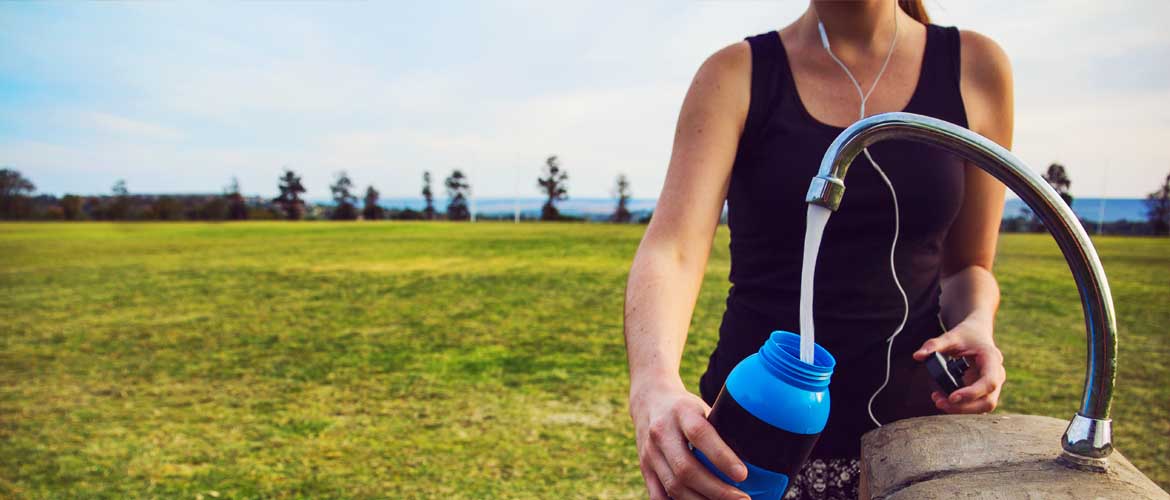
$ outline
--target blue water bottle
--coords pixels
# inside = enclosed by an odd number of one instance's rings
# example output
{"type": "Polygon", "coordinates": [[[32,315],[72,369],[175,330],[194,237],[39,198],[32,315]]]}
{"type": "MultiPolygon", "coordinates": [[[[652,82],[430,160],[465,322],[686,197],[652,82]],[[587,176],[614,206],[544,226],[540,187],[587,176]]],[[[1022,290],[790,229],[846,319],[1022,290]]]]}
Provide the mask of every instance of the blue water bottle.
{"type": "Polygon", "coordinates": [[[749,473],[744,481],[736,482],[722,473],[696,448],[694,452],[699,460],[721,479],[747,493],[754,500],[778,500],[784,495],[792,478],[807,459],[826,423],[830,411],[829,382],[836,361],[828,351],[816,344],[813,364],[805,363],[799,359],[800,335],[776,330],[757,353],[746,358],[731,371],[708,417],[720,436],[746,465],[749,473]]]}

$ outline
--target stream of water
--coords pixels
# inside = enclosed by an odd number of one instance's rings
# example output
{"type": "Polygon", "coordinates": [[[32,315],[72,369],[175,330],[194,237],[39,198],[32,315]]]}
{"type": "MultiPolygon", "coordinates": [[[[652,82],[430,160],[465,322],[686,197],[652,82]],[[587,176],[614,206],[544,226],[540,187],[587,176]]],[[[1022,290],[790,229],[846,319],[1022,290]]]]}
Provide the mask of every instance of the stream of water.
{"type": "Polygon", "coordinates": [[[813,288],[816,265],[822,237],[825,227],[832,212],[827,208],[811,203],[808,206],[801,278],[799,319],[800,329],[800,359],[807,363],[813,363],[815,338],[815,330],[813,316],[813,288]]]}

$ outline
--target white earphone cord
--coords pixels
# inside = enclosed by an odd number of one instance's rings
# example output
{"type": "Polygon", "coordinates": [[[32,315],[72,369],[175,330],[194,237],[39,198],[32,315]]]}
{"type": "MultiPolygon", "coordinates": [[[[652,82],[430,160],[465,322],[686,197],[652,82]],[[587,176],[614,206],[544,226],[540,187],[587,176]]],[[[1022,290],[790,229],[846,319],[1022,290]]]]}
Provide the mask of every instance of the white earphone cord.
{"type": "MultiPolygon", "coordinates": [[[[888,177],[871,155],[867,147],[862,151],[891,193],[894,211],[894,224],[893,239],[890,250],[890,264],[891,274],[903,301],[903,315],[901,321],[887,340],[886,366],[884,381],[868,400],[867,409],[869,416],[877,427],[882,425],[873,413],[873,402],[889,383],[890,378],[892,350],[894,340],[902,331],[908,319],[908,299],[897,275],[895,261],[896,248],[900,230],[900,217],[896,191],[888,177]]],[[[885,59],[868,92],[863,92],[862,87],[848,68],[832,51],[823,24],[818,19],[818,27],[824,48],[833,61],[844,71],[857,91],[860,99],[860,119],[864,119],[866,103],[888,66],[895,48],[899,31],[897,11],[894,12],[894,34],[885,59]]]]}

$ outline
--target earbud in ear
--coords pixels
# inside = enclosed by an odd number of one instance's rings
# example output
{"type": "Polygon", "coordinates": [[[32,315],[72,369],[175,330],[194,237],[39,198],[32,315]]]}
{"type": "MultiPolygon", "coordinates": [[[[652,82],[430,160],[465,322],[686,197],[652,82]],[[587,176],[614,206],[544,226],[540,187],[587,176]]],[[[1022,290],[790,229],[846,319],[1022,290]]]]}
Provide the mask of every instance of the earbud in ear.
{"type": "Polygon", "coordinates": [[[821,41],[823,46],[826,50],[830,50],[830,44],[827,35],[827,33],[824,27],[823,22],[818,21],[818,29],[821,41]]]}

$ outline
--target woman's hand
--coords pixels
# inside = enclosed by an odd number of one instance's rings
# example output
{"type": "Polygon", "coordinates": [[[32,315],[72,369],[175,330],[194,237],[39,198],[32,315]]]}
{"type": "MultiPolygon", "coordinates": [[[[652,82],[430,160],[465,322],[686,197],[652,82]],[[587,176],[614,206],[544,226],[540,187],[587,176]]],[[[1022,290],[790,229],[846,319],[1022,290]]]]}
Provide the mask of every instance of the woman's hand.
{"type": "Polygon", "coordinates": [[[990,412],[996,408],[1001,389],[1006,378],[1002,354],[993,341],[991,322],[975,320],[969,318],[941,336],[926,341],[913,356],[916,361],[923,361],[934,351],[950,357],[966,357],[973,365],[963,376],[966,386],[951,393],[949,397],[938,391],[932,392],[931,397],[937,408],[948,413],[976,414],[990,412]]]}
{"type": "Polygon", "coordinates": [[[727,476],[739,482],[747,478],[747,469],[720,437],[706,418],[710,408],[706,403],[684,388],[680,380],[631,391],[630,410],[636,430],[636,439],[641,472],[652,500],[749,499],[746,494],[721,480],[705,468],[692,453],[688,442],[700,451],[727,476]]]}

